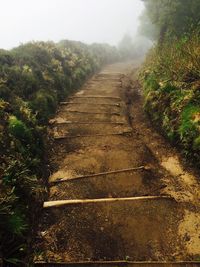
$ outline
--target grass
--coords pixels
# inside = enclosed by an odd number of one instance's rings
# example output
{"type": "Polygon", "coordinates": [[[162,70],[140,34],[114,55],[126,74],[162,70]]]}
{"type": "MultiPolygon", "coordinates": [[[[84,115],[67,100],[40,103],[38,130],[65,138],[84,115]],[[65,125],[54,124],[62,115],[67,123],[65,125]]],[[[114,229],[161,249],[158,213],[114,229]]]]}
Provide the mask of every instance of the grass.
{"type": "Polygon", "coordinates": [[[180,146],[185,156],[189,156],[191,162],[193,160],[200,165],[200,158],[199,154],[200,150],[200,75],[200,41],[199,32],[193,32],[190,37],[185,37],[164,42],[162,46],[158,45],[153,48],[149,53],[143,66],[140,72],[140,79],[143,86],[145,100],[144,107],[146,111],[154,123],[159,127],[169,140],[180,146]]]}
{"type": "Polygon", "coordinates": [[[28,252],[31,247],[31,241],[34,237],[35,225],[37,225],[43,202],[47,194],[46,181],[49,171],[49,165],[47,161],[46,148],[49,144],[50,139],[48,135],[47,126],[48,121],[55,113],[59,102],[62,101],[80,87],[85,81],[105,64],[115,62],[119,57],[117,50],[113,47],[99,44],[93,45],[86,45],[82,43],[64,40],[57,44],[50,42],[33,42],[22,45],[9,51],[0,50],[0,162],[0,256],[5,266],[11,265],[26,266],[31,260],[31,256],[28,252]]]}

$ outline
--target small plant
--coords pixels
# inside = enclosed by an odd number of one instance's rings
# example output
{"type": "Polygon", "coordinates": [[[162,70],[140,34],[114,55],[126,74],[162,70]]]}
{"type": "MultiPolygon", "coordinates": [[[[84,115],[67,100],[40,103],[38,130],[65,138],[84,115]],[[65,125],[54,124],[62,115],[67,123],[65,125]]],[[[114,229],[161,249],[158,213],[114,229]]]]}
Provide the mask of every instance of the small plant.
{"type": "Polygon", "coordinates": [[[182,148],[183,154],[192,157],[200,164],[200,159],[198,155],[200,127],[200,96],[199,91],[200,71],[200,44],[199,31],[195,29],[190,35],[178,37],[175,36],[168,38],[151,50],[140,72],[140,79],[144,89],[145,104],[144,106],[146,111],[152,120],[157,126],[162,128],[163,133],[168,137],[170,141],[175,142],[182,148]]]}
{"type": "Polygon", "coordinates": [[[48,141],[47,134],[47,123],[50,117],[55,114],[58,103],[73,92],[82,85],[84,81],[105,64],[119,59],[119,55],[114,47],[107,45],[86,45],[80,42],[76,42],[64,40],[57,44],[50,42],[32,42],[22,45],[10,51],[0,50],[0,163],[0,254],[7,265],[28,266],[23,259],[27,258],[27,236],[30,240],[31,231],[41,209],[43,201],[47,191],[45,184],[47,173],[44,172],[46,165],[45,145],[48,141]]]}
{"type": "Polygon", "coordinates": [[[16,138],[23,141],[31,141],[31,132],[26,125],[22,121],[18,119],[14,116],[10,116],[9,121],[9,125],[8,129],[10,134],[12,135],[16,138]]]}

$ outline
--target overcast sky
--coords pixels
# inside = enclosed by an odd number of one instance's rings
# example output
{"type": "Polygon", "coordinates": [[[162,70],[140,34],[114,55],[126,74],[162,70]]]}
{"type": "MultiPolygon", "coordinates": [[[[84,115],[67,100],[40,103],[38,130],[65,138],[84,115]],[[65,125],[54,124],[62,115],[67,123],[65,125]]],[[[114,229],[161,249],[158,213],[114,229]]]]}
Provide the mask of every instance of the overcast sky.
{"type": "Polygon", "coordinates": [[[106,42],[112,44],[117,44],[124,34],[129,33],[133,35],[136,33],[138,24],[138,18],[143,8],[143,5],[140,0],[0,0],[1,11],[0,20],[0,48],[11,48],[25,42],[33,40],[49,40],[58,41],[62,39],[67,39],[83,41],[88,43],[97,42],[106,42]]]}

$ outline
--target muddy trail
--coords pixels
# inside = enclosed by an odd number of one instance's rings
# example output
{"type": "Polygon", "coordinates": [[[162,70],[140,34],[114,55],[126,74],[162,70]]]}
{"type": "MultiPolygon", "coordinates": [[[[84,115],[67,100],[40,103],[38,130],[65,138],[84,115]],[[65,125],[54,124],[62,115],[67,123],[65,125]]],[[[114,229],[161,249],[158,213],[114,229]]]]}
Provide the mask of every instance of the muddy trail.
{"type": "Polygon", "coordinates": [[[200,259],[200,221],[199,186],[197,178],[194,173],[183,166],[177,153],[150,125],[142,110],[142,99],[138,82],[129,80],[128,76],[129,64],[117,64],[108,66],[88,81],[81,90],[61,104],[56,116],[50,123],[54,139],[54,145],[50,154],[55,170],[49,178],[49,199],[44,204],[44,209],[34,247],[36,266],[56,266],[60,264],[64,266],[147,266],[197,266],[200,259]]]}

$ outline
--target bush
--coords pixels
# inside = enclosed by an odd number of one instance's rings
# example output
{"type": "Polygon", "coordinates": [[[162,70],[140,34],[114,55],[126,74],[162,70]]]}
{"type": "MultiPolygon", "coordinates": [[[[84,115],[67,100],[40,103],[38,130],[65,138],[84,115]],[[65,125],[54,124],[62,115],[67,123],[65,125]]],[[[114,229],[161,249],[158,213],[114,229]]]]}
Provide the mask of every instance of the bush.
{"type": "Polygon", "coordinates": [[[22,141],[31,142],[32,136],[31,137],[31,132],[23,122],[15,117],[16,116],[10,116],[9,119],[9,124],[8,129],[9,133],[15,137],[16,138],[22,141]]]}
{"type": "Polygon", "coordinates": [[[91,75],[105,64],[118,59],[118,55],[115,48],[105,45],[98,44],[89,46],[82,43],[64,40],[57,44],[50,42],[34,42],[22,45],[10,51],[0,50],[0,144],[1,146],[0,155],[0,254],[3,258],[3,261],[10,264],[22,266],[28,264],[26,261],[30,260],[30,255],[26,254],[31,243],[26,241],[31,239],[32,230],[42,206],[46,193],[46,178],[47,174],[43,170],[48,169],[45,152],[45,145],[47,138],[46,126],[49,119],[55,113],[58,103],[69,95],[82,85],[91,75]]]}
{"type": "Polygon", "coordinates": [[[195,160],[199,165],[200,163],[199,148],[200,150],[199,142],[200,130],[199,132],[200,118],[200,96],[199,92],[200,80],[200,40],[198,31],[192,32],[190,37],[183,37],[180,39],[175,38],[169,42],[166,39],[162,46],[158,45],[149,52],[146,61],[140,74],[141,82],[144,88],[145,102],[145,109],[155,124],[161,128],[166,136],[181,147],[184,155],[189,156],[195,160]]]}

